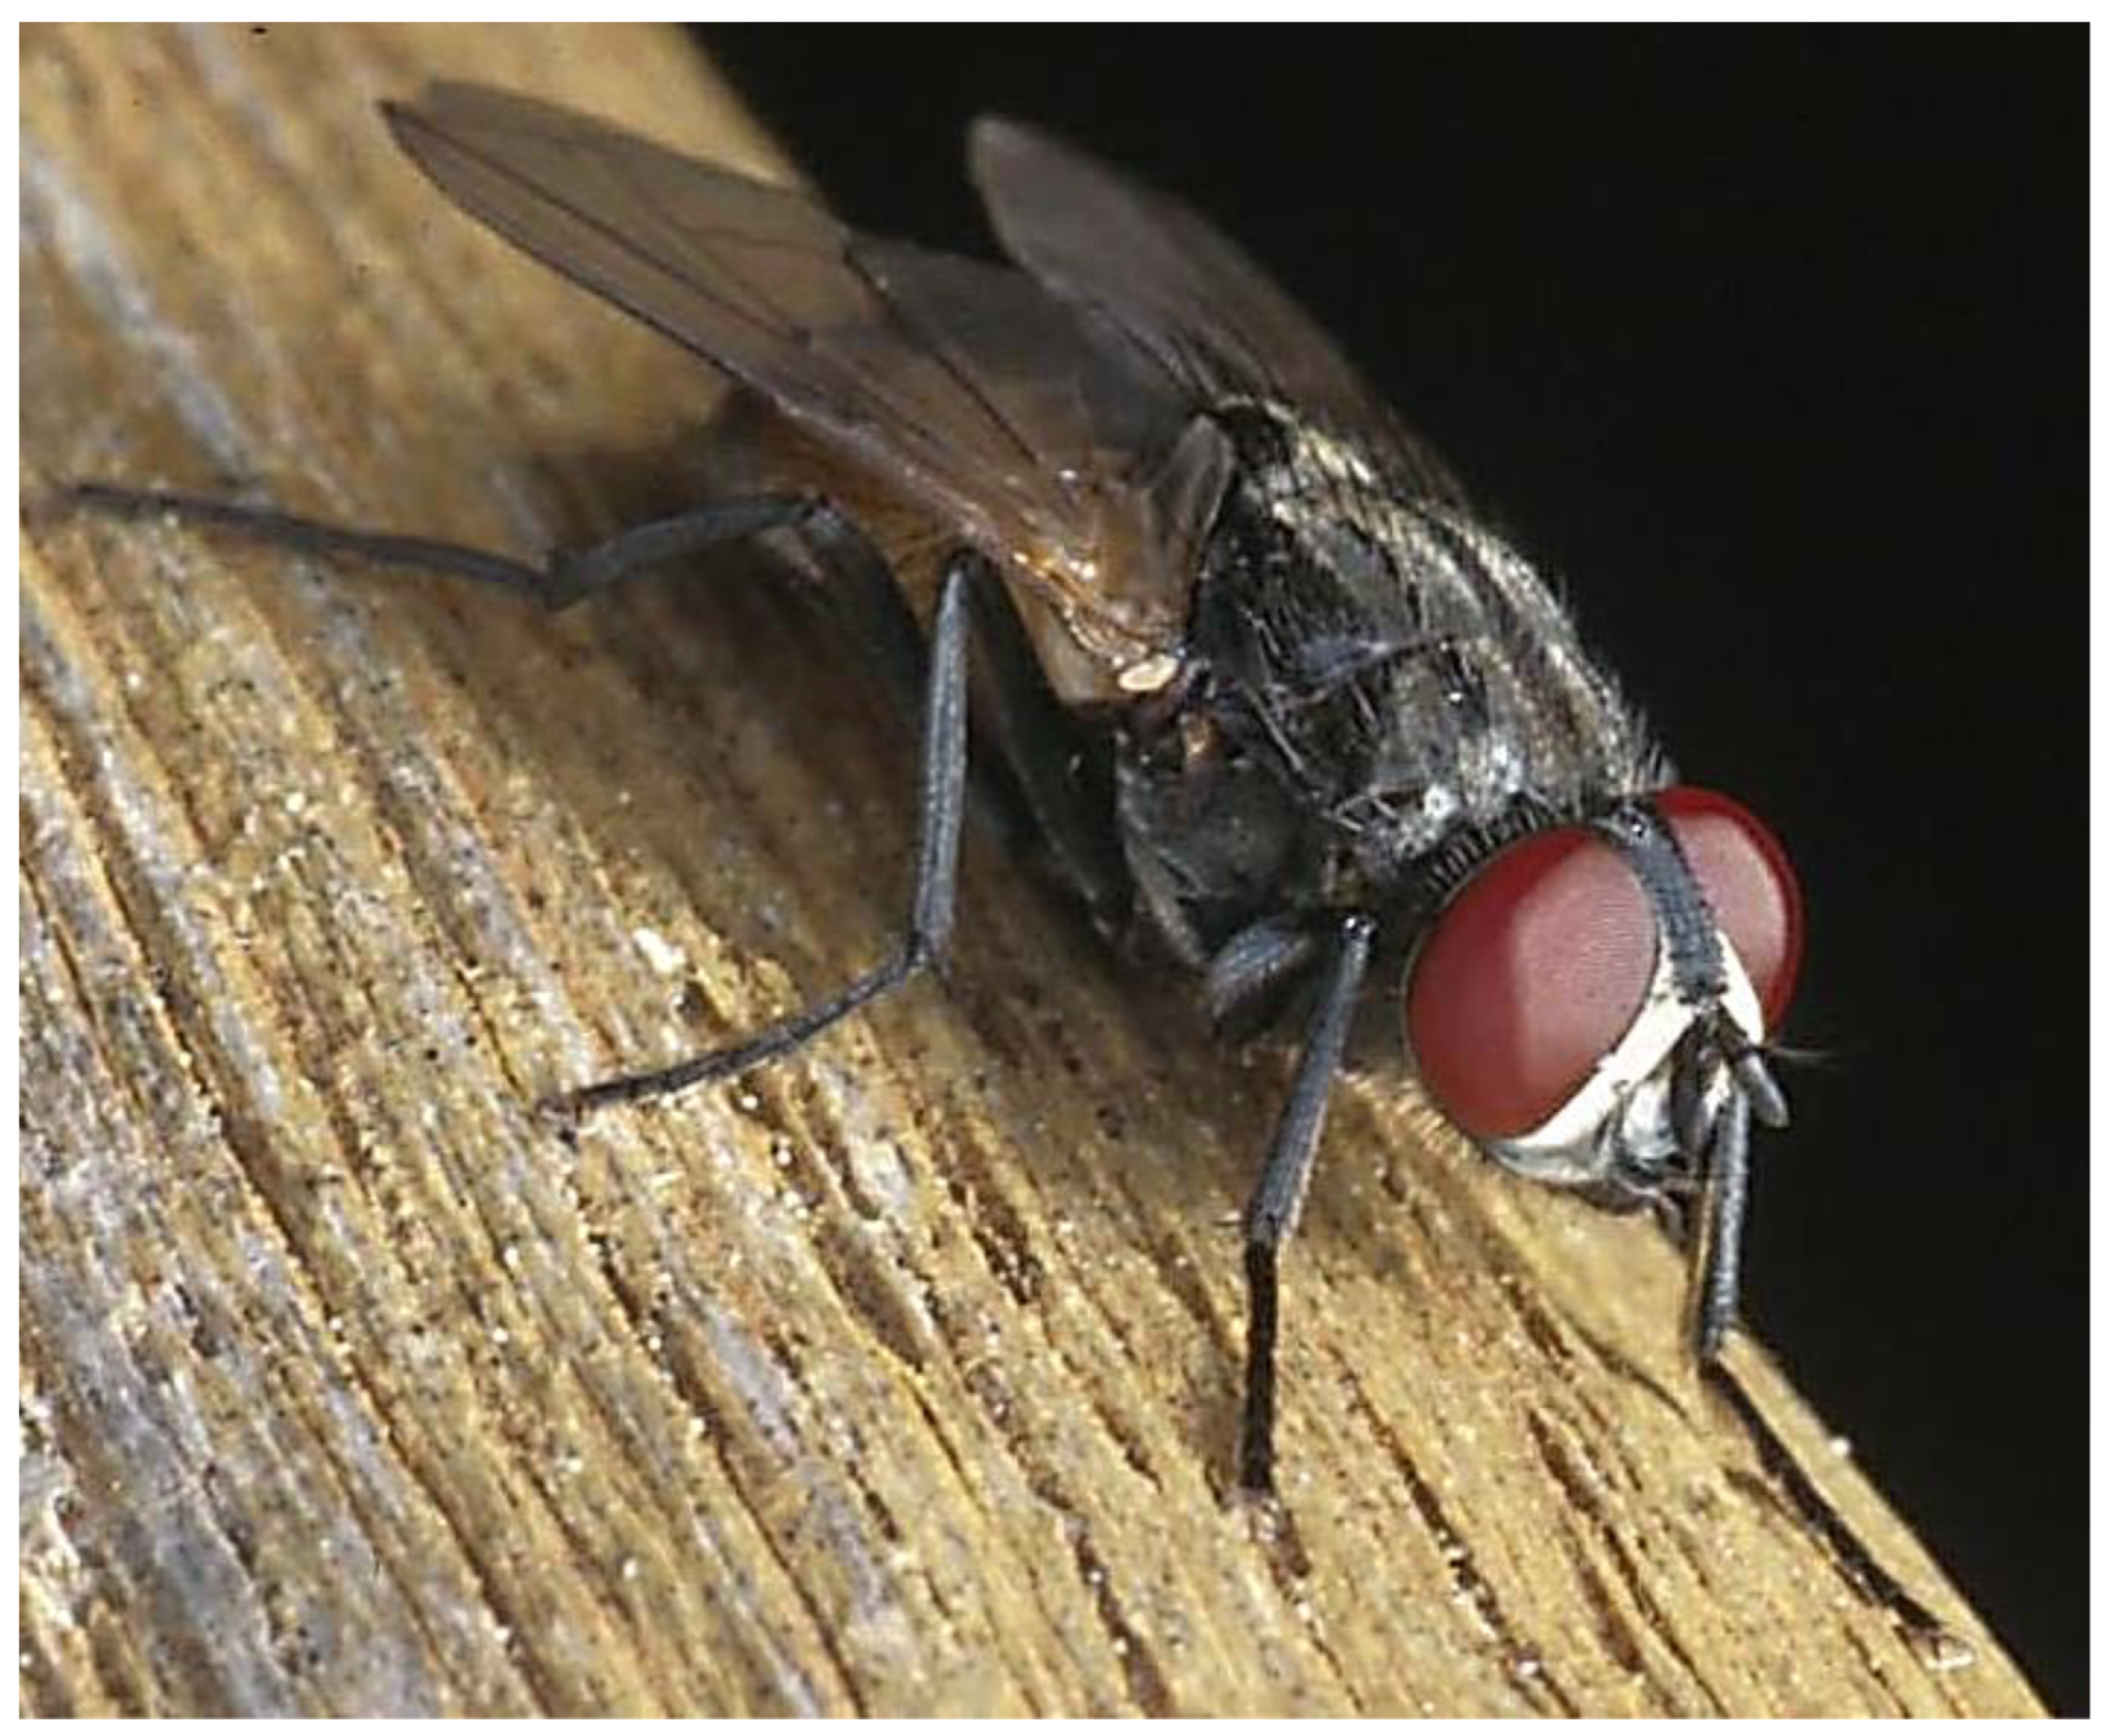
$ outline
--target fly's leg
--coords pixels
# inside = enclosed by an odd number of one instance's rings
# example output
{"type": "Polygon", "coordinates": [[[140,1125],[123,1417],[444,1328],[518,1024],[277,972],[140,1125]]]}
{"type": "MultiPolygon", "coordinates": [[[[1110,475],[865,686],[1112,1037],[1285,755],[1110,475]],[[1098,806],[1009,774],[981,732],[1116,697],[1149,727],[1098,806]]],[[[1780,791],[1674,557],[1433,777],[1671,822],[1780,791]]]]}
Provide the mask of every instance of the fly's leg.
{"type": "MultiPolygon", "coordinates": [[[[166,518],[224,532],[250,541],[322,557],[462,578],[510,591],[555,612],[715,545],[781,532],[800,537],[824,573],[797,586],[797,594],[821,607],[857,638],[904,716],[915,717],[923,704],[926,658],[924,635],[883,555],[856,523],[823,498],[795,494],[763,494],[713,502],[625,530],[599,543],[555,550],[540,566],[462,543],[399,534],[357,530],[256,506],[186,493],[84,482],[65,489],[60,502],[75,510],[129,521],[166,518]]],[[[1009,849],[1023,849],[1048,823],[999,763],[976,759],[970,766],[975,811],[1009,849]]],[[[984,597],[1009,600],[992,575],[977,587],[984,597]]]]}
{"type": "MultiPolygon", "coordinates": [[[[949,561],[927,656],[919,629],[883,557],[866,535],[827,501],[804,494],[763,494],[716,502],[621,532],[598,543],[554,552],[543,566],[451,542],[332,526],[269,508],[180,493],[83,483],[67,491],[70,506],[123,519],[169,517],[311,554],[457,576],[512,591],[554,611],[712,546],[782,530],[802,536],[829,578],[811,587],[863,639],[889,687],[923,712],[917,863],[909,930],[892,957],[837,994],[737,1044],[662,1068],[615,1077],[544,1101],[544,1108],[568,1120],[598,1107],[646,1099],[743,1072],[798,1048],[846,1016],[902,985],[943,955],[953,924],[960,838],[968,787],[966,679],[970,588],[987,566],[981,557],[964,551],[949,561]]],[[[1016,824],[1018,796],[997,785],[997,819],[1016,824]]]]}
{"type": "Polygon", "coordinates": [[[1299,919],[1262,919],[1236,934],[1207,963],[1204,999],[1217,1034],[1240,1038],[1262,1027],[1278,1012],[1280,997],[1289,986],[1306,974],[1321,943],[1299,919]]]}
{"type": "Polygon", "coordinates": [[[967,794],[967,653],[969,586],[981,557],[962,552],[949,562],[931,638],[924,692],[919,796],[919,837],[912,906],[906,933],[892,957],[842,990],[738,1044],[691,1057],[670,1066],[613,1077],[548,1100],[544,1107],[567,1119],[610,1105],[637,1102],[742,1073],[799,1048],[851,1012],[897,988],[942,958],[954,922],[960,841],[967,794]]]}
{"type": "Polygon", "coordinates": [[[1749,1104],[1739,1091],[1728,1095],[1714,1128],[1705,1179],[1700,1193],[1690,1293],[1689,1333],[1696,1359],[1703,1365],[1718,1359],[1727,1331],[1735,1320],[1739,1281],[1740,1248],[1748,1195],[1749,1104]]]}
{"type": "Polygon", "coordinates": [[[1735,1323],[1740,1278],[1740,1256],[1748,1203],[1750,1125],[1754,1121],[1776,1130],[1787,1125],[1787,1107],[1758,1048],[1745,1048],[1728,1062],[1731,1087],[1707,1136],[1691,1252],[1692,1280],[1688,1328],[1695,1359],[1702,1367],[1718,1361],[1727,1329],[1735,1323]]]}
{"type": "Polygon", "coordinates": [[[66,489],[64,502],[79,510],[126,520],[167,518],[225,531],[259,543],[325,557],[454,576],[512,591],[555,611],[621,582],[720,544],[781,530],[804,532],[819,546],[854,541],[875,562],[879,558],[865,539],[826,503],[800,494],[766,494],[715,502],[625,530],[598,543],[554,551],[541,566],[460,543],[387,533],[367,532],[320,522],[270,508],[185,493],[83,483],[66,489]]]}
{"type": "Polygon", "coordinates": [[[1244,1211],[1244,1229],[1249,1309],[1245,1383],[1239,1459],[1240,1483],[1249,1490],[1265,1494],[1273,1486],[1276,1346],[1279,1314],[1278,1256],[1300,1215],[1326,1114],[1331,1089],[1341,1062],[1373,942],[1375,923],[1359,913],[1345,920],[1338,932],[1307,1025],[1296,1071],[1262,1173],[1244,1211]]]}

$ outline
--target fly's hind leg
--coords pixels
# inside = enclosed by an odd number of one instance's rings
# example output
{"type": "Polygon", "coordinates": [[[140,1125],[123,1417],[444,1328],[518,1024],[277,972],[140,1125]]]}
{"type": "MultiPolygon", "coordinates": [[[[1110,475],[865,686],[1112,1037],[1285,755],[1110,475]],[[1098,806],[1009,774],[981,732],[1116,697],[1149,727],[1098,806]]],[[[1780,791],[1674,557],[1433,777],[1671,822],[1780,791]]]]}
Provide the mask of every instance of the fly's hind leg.
{"type": "MultiPolygon", "coordinates": [[[[855,636],[904,716],[915,717],[923,703],[927,653],[923,633],[883,554],[852,520],[821,496],[768,492],[722,499],[625,530],[598,543],[555,549],[540,566],[455,542],[347,528],[244,503],[186,493],[84,481],[61,491],[61,508],[127,521],[164,519],[326,558],[461,578],[506,590],[556,612],[718,545],[784,532],[801,539],[820,570],[818,577],[786,569],[802,579],[795,592],[855,636]]],[[[1040,801],[1030,800],[1003,763],[977,755],[969,764],[975,812],[1011,850],[1022,849],[1050,827],[1040,801]]],[[[1012,641],[1022,639],[1005,593],[984,563],[978,563],[976,618],[998,604],[1012,641]]],[[[1036,717],[1054,705],[1035,665],[1028,672],[1042,695],[1036,717]]],[[[998,667],[1017,653],[998,627],[998,667]]]]}
{"type": "Polygon", "coordinates": [[[129,521],[165,519],[224,532],[252,543],[341,560],[454,576],[505,589],[555,611],[711,547],[782,530],[806,531],[824,540],[831,527],[850,528],[827,503],[802,494],[763,494],[714,502],[623,530],[598,543],[557,549],[540,566],[464,544],[391,533],[364,531],[318,521],[272,508],[183,492],[85,482],[70,485],[61,497],[62,505],[85,513],[129,521]]]}
{"type": "MultiPolygon", "coordinates": [[[[901,986],[943,957],[953,926],[960,832],[968,796],[967,677],[970,593],[987,563],[965,550],[949,560],[928,650],[886,561],[867,536],[829,503],[811,495],[770,493],[711,503],[576,548],[558,550],[540,566],[463,544],[326,525],[269,508],[186,494],[88,483],[68,489],[65,503],[75,510],[122,519],[169,518],[315,555],[452,575],[509,590],[553,610],[562,609],[630,579],[719,545],[779,531],[800,535],[827,576],[811,588],[856,633],[894,692],[919,704],[922,719],[916,868],[908,929],[890,958],[841,990],[738,1044],[663,1067],[619,1075],[545,1100],[542,1107],[568,1121],[597,1107],[647,1099],[743,1072],[796,1049],[853,1012],[901,986]]],[[[997,818],[1019,821],[1015,792],[1009,792],[1009,812],[997,818]]]]}

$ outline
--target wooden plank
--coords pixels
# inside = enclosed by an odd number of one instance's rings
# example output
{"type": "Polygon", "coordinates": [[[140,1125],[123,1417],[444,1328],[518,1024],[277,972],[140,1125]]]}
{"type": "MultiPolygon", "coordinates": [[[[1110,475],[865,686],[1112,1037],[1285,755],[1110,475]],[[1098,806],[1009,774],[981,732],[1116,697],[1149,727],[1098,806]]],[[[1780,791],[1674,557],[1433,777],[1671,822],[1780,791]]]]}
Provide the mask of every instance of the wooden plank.
{"type": "Polygon", "coordinates": [[[677,479],[609,454],[666,448],[712,395],[703,372],[461,220],[393,152],[371,104],[448,72],[540,93],[761,165],[769,147],[677,34],[650,30],[86,27],[25,33],[23,90],[22,1061],[23,1707],[32,1712],[2018,1712],[2030,1692],[1916,1544],[1749,1346],[1739,1373],[1857,1537],[1952,1631],[1935,1644],[1865,1589],[1741,1426],[1680,1365],[1678,1265],[1647,1232],[1491,1174],[1382,1078],[1344,1089],[1289,1281],[1283,1520],[1227,1496],[1241,1314],[1234,1212],[1285,1077],[1281,1056],[1221,1053],[1177,985],[1136,981],[1056,899],[972,842],[955,972],[744,1084],[598,1120],[570,1150],[531,1118],[536,1093],[745,1028],[872,959],[901,907],[909,848],[905,738],[837,643],[769,593],[672,581],[556,620],[456,585],[342,571],[158,525],[83,525],[33,510],[53,479],[91,474],[198,487],[241,484],[299,510],[523,549],[606,529],[677,479]]]}

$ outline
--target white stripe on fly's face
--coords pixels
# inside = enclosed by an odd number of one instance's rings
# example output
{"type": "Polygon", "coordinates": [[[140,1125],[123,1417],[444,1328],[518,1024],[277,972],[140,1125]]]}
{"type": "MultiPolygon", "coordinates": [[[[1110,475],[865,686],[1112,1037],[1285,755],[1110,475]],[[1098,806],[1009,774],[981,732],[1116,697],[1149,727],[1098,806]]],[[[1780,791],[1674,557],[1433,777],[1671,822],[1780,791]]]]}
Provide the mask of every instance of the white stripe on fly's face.
{"type": "MultiPolygon", "coordinates": [[[[1539,1127],[1511,1139],[1484,1142],[1488,1153],[1515,1173],[1554,1186],[1585,1186],[1610,1179],[1624,1160],[1667,1158],[1678,1149],[1671,1107],[1677,1047],[1706,1008],[1695,1007],[1679,998],[1668,949],[1659,947],[1654,972],[1638,1015],[1574,1093],[1539,1127]]],[[[1753,1048],[1764,1041],[1763,1009],[1751,979],[1725,932],[1718,936],[1726,985],[1715,1006],[1753,1048]]],[[[1735,1086],[1727,1066],[1711,1066],[1703,1089],[1707,1121],[1712,1124],[1735,1086]]]]}

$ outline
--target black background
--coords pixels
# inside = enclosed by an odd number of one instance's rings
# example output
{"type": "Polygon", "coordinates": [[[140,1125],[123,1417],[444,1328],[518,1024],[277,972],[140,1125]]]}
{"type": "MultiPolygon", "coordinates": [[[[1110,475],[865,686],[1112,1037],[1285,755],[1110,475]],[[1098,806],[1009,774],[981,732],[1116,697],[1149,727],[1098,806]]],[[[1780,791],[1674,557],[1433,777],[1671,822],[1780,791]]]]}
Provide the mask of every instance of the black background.
{"type": "Polygon", "coordinates": [[[710,31],[707,40],[760,115],[860,226],[960,248],[987,245],[960,164],[963,126],[983,109],[1040,119],[1204,209],[1278,273],[1528,547],[1566,581],[1586,631],[1644,704],[1687,776],[1736,794],[1771,822],[1795,854],[1809,910],[1809,954],[1788,1039],[1823,1054],[1788,1078],[1797,1125],[1761,1145],[1745,1313],[2062,1711],[2084,1709],[2087,1577],[2085,656],[2086,59],[2084,31],[710,31]]]}

